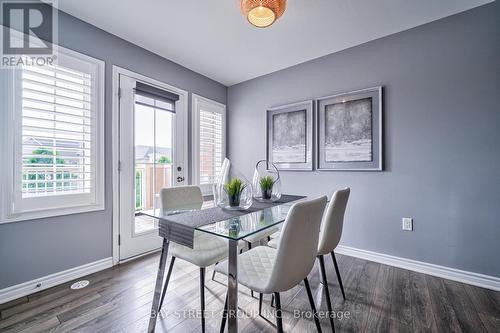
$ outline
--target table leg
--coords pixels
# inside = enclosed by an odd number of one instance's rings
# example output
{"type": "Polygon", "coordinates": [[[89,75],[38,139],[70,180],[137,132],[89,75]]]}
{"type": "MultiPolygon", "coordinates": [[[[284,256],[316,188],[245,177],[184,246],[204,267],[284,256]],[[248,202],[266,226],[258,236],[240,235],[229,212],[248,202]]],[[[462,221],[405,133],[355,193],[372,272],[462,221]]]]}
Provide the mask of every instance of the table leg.
{"type": "Polygon", "coordinates": [[[234,240],[229,240],[228,252],[228,333],[238,333],[238,319],[237,315],[238,307],[238,284],[237,273],[238,241],[234,240]]]}
{"type": "Polygon", "coordinates": [[[148,328],[148,332],[154,332],[157,318],[158,314],[159,305],[162,289],[163,281],[165,270],[167,256],[168,252],[169,242],[165,237],[163,240],[162,250],[157,275],[157,277],[152,305],[149,324],[148,328]]]}

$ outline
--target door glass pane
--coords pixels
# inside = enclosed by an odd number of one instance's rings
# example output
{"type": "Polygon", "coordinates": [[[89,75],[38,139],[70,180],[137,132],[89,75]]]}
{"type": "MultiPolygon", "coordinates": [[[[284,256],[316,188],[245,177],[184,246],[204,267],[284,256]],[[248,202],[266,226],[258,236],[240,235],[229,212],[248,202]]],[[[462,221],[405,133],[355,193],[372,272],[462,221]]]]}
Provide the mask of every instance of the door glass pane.
{"type": "Polygon", "coordinates": [[[134,135],[135,147],[135,177],[134,181],[135,187],[135,204],[134,235],[153,230],[157,227],[157,222],[153,219],[147,217],[142,214],[145,211],[153,210],[159,207],[159,192],[161,188],[172,186],[172,162],[173,157],[172,144],[172,125],[174,114],[170,112],[140,103],[135,103],[135,131],[134,135]]]}
{"type": "Polygon", "coordinates": [[[159,192],[161,188],[170,187],[172,186],[173,173],[172,164],[173,155],[172,154],[172,140],[173,136],[172,129],[172,125],[174,113],[160,109],[156,109],[155,135],[156,137],[156,176],[155,195],[159,198],[159,192]]]}

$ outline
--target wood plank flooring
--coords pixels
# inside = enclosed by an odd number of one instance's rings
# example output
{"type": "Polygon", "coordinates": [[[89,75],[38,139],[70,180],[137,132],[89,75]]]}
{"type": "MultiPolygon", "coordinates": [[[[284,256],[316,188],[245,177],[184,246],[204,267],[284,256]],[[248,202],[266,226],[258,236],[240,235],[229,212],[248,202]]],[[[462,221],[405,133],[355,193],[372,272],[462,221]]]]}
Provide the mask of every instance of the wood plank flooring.
{"type": "MultiPolygon", "coordinates": [[[[345,287],[347,300],[343,301],[331,260],[325,260],[329,286],[336,318],[335,323],[337,332],[500,332],[500,293],[480,288],[347,256],[336,255],[345,287]]],[[[90,281],[89,287],[76,291],[69,289],[71,282],[4,304],[0,304],[0,332],[120,332],[146,332],[148,323],[159,254],[154,254],[84,277],[90,281]]],[[[178,259],[175,264],[168,291],[162,311],[164,316],[158,320],[157,332],[201,332],[199,316],[200,303],[199,294],[199,268],[178,259]]],[[[303,284],[281,295],[285,332],[315,332],[316,328],[310,315],[306,292],[303,284]]],[[[274,332],[276,328],[269,295],[264,296],[264,318],[257,315],[258,299],[250,297],[250,290],[240,286],[239,307],[243,314],[239,321],[240,332],[274,332]]],[[[210,280],[212,272],[210,268],[207,272],[206,290],[207,332],[219,332],[220,320],[226,289],[226,276],[217,274],[215,281],[210,280]]],[[[309,277],[317,308],[326,315],[326,302],[319,276],[319,269],[315,266],[309,277]]],[[[331,332],[328,318],[321,318],[323,332],[331,332]]]]}

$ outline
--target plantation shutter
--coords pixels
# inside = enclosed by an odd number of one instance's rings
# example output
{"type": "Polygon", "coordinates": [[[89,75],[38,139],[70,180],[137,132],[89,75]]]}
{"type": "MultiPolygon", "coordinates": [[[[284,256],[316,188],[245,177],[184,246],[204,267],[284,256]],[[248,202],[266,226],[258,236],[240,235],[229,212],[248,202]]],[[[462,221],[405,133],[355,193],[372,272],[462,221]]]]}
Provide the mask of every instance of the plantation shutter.
{"type": "Polygon", "coordinates": [[[224,158],[223,153],[223,114],[219,112],[208,111],[202,108],[201,108],[199,112],[199,180],[200,184],[213,184],[217,175],[220,171],[221,166],[224,158]]]}
{"type": "Polygon", "coordinates": [[[6,98],[0,101],[4,106],[2,114],[2,134],[6,139],[2,146],[4,153],[2,195],[5,199],[0,205],[0,222],[7,221],[11,222],[94,211],[104,209],[104,77],[105,63],[98,59],[58,46],[56,62],[52,63],[26,65],[22,64],[15,68],[0,71],[0,81],[7,84],[6,98]]]}
{"type": "Polygon", "coordinates": [[[21,71],[22,143],[22,198],[68,194],[90,193],[95,190],[95,168],[94,139],[96,113],[94,99],[93,79],[90,73],[82,72],[60,66],[24,66],[21,71]]]}

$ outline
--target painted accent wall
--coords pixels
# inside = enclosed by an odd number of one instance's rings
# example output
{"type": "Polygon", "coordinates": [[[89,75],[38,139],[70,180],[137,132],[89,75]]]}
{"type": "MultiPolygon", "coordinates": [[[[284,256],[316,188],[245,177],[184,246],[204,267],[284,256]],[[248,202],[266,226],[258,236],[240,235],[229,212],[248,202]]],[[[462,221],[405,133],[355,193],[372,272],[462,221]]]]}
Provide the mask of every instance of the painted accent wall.
{"type": "Polygon", "coordinates": [[[317,196],[331,193],[336,189],[349,186],[352,191],[345,218],[345,225],[341,244],[353,247],[479,273],[500,277],[500,126],[500,5],[498,1],[478,8],[251,80],[228,88],[228,154],[234,166],[248,177],[252,176],[255,162],[266,157],[266,108],[380,85],[384,86],[384,172],[339,172],[332,171],[282,172],[283,192],[317,196]],[[401,217],[414,217],[414,232],[402,231],[401,217]]]}
{"type": "Polygon", "coordinates": [[[0,224],[0,289],[92,262],[112,256],[112,157],[111,153],[112,95],[112,65],[116,65],[180,88],[189,91],[189,102],[191,102],[191,92],[226,104],[226,87],[221,84],[106,32],[60,11],[59,20],[59,45],[105,61],[105,192],[105,210],[94,212],[4,224],[0,224]]]}

